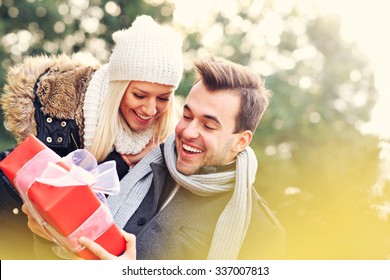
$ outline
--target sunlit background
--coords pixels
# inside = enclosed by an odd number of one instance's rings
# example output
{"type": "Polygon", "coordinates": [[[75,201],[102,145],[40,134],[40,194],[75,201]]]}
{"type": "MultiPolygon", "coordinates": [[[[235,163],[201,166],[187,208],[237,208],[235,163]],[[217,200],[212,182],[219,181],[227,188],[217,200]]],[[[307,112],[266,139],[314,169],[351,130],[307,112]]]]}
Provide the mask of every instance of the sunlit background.
{"type": "MultiPolygon", "coordinates": [[[[137,15],[149,14],[161,23],[173,26],[185,39],[183,48],[186,73],[176,94],[183,96],[187,94],[193,81],[192,63],[198,57],[212,53],[249,66],[263,75],[267,86],[273,93],[272,102],[257,131],[252,145],[258,157],[259,167],[255,186],[285,227],[287,235],[286,259],[390,259],[390,227],[389,223],[390,203],[390,109],[390,101],[388,75],[390,42],[386,28],[390,26],[389,5],[386,1],[370,0],[180,0],[109,1],[105,0],[0,0],[0,52],[1,56],[0,87],[4,84],[7,69],[28,55],[66,53],[86,63],[106,63],[112,48],[111,34],[118,29],[127,28],[137,15]]],[[[11,135],[1,126],[0,133],[0,150],[12,148],[15,144],[11,135]]],[[[5,242],[0,241],[0,250],[5,242]]]]}

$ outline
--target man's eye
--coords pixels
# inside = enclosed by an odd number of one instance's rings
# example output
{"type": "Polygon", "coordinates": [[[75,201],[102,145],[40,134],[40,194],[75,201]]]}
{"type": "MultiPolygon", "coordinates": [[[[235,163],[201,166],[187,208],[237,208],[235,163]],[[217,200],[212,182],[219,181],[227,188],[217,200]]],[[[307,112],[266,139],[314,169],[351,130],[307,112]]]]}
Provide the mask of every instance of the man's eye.
{"type": "Polygon", "coordinates": [[[217,129],[213,126],[205,124],[206,125],[204,125],[206,129],[210,130],[214,130],[217,129]]]}

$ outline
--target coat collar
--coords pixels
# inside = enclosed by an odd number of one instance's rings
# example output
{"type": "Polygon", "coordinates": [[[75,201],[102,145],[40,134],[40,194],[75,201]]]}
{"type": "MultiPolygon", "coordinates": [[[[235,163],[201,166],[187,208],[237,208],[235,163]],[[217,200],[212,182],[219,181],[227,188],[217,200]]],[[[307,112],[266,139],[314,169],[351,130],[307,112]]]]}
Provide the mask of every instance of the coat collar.
{"type": "Polygon", "coordinates": [[[164,186],[166,181],[169,174],[168,170],[165,164],[161,163],[151,163],[150,166],[152,170],[153,174],[153,182],[152,186],[154,187],[153,198],[153,211],[157,211],[159,204],[160,198],[163,192],[164,186]]]}

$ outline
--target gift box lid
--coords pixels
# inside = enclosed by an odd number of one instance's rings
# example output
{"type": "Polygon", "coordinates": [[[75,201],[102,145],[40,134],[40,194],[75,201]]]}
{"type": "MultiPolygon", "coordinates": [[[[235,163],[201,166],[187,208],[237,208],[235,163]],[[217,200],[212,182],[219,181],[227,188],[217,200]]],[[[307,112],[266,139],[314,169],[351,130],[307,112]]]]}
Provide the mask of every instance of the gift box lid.
{"type": "MultiPolygon", "coordinates": [[[[5,159],[0,162],[0,167],[13,185],[14,183],[15,176],[19,169],[35,156],[37,154],[41,151],[47,148],[40,140],[33,135],[29,135],[26,139],[17,146],[5,159]]],[[[54,151],[51,152],[55,155],[54,151]]]]}

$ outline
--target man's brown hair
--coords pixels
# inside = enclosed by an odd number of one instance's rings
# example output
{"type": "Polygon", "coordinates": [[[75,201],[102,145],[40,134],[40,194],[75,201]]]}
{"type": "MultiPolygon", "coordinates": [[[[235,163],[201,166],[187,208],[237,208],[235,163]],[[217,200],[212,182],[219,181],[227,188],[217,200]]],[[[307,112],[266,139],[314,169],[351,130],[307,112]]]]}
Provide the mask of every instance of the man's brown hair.
{"type": "Polygon", "coordinates": [[[239,95],[241,102],[241,106],[236,121],[236,125],[234,133],[250,130],[254,133],[259,123],[262,116],[269,104],[271,93],[266,89],[262,80],[258,74],[248,68],[236,63],[226,60],[226,59],[210,56],[210,57],[200,60],[195,63],[195,69],[197,73],[197,77],[195,83],[201,80],[207,89],[212,92],[227,91],[239,95]]]}

